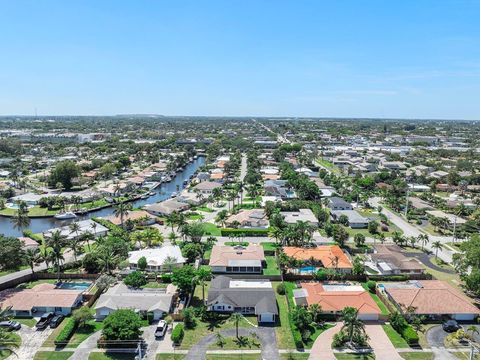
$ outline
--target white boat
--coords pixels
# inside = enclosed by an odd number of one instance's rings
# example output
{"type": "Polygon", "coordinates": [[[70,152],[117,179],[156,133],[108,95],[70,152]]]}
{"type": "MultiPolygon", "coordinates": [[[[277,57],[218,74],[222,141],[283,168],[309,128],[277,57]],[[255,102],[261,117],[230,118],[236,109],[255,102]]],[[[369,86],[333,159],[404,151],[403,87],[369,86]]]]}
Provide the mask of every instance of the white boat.
{"type": "Polygon", "coordinates": [[[171,198],[175,198],[178,194],[177,192],[174,192],[171,194],[171,198]]]}
{"type": "Polygon", "coordinates": [[[54,218],[56,219],[63,220],[76,218],[78,216],[75,213],[71,212],[63,212],[65,213],[60,213],[55,215],[54,218]]]}

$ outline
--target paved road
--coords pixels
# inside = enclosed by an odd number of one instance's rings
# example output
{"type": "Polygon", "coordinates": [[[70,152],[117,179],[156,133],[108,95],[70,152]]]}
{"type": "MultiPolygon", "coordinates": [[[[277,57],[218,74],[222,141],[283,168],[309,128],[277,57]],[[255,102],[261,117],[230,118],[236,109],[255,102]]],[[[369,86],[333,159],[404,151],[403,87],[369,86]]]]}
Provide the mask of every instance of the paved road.
{"type": "MultiPolygon", "coordinates": [[[[423,230],[409,223],[400,216],[385,208],[383,208],[382,212],[389,220],[403,231],[405,236],[412,236],[416,237],[422,234],[426,234],[423,230]]],[[[437,250],[432,248],[432,243],[436,241],[440,241],[442,243],[452,242],[453,238],[450,236],[434,236],[427,234],[429,236],[430,242],[424,246],[425,248],[435,253],[437,250]]],[[[446,248],[442,248],[444,249],[438,251],[438,257],[444,261],[448,263],[452,263],[452,255],[457,252],[446,248]]],[[[380,198],[376,197],[369,200],[370,204],[374,207],[378,207],[380,205],[380,198]]]]}
{"type": "Polygon", "coordinates": [[[88,359],[90,352],[91,352],[95,349],[97,349],[97,342],[101,335],[102,331],[101,330],[96,332],[90,336],[85,340],[74,350],[74,354],[68,359],[71,360],[81,360],[88,359]]]}
{"type": "MultiPolygon", "coordinates": [[[[275,332],[273,327],[258,327],[256,328],[239,328],[239,336],[248,336],[253,332],[257,333],[262,348],[261,353],[262,359],[275,360],[280,360],[280,356],[278,350],[275,332]]],[[[211,334],[204,337],[196,344],[192,346],[185,358],[185,360],[201,360],[205,359],[206,352],[209,346],[216,342],[216,334],[211,334]]],[[[220,331],[220,334],[225,337],[233,337],[237,334],[235,329],[227,329],[229,330],[220,331]]]]}

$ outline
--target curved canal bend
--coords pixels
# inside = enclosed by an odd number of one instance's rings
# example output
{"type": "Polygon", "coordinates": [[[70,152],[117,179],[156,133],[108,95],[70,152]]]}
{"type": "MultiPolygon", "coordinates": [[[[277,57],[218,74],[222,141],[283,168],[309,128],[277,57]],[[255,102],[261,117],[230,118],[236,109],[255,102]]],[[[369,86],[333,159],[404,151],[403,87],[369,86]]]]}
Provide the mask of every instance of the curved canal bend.
{"type": "MultiPolygon", "coordinates": [[[[141,199],[131,202],[132,207],[139,208],[145,205],[155,203],[170,198],[172,193],[185,188],[184,181],[189,179],[205,162],[204,156],[200,156],[192,162],[187,164],[183,170],[176,174],[175,178],[170,182],[162,184],[154,190],[156,194],[146,199],[141,199]]],[[[110,207],[87,213],[83,216],[78,216],[78,219],[64,220],[58,220],[54,218],[32,218],[29,226],[24,229],[29,229],[34,233],[39,233],[54,228],[66,225],[73,221],[83,220],[93,217],[103,217],[111,215],[114,213],[113,207],[110,207]]],[[[16,229],[9,218],[5,217],[0,217],[0,233],[9,236],[22,236],[22,230],[16,229]]]]}

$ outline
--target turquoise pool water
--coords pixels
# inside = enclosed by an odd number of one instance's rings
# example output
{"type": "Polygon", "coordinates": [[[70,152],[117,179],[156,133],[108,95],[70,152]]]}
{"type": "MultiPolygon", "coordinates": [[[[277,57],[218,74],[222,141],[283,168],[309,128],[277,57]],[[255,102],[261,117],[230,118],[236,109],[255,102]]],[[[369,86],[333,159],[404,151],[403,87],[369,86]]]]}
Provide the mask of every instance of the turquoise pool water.
{"type": "Polygon", "coordinates": [[[74,290],[86,290],[91,286],[91,282],[65,282],[57,285],[57,289],[74,290]]]}
{"type": "Polygon", "coordinates": [[[311,273],[316,271],[316,267],[308,266],[310,267],[304,267],[299,269],[299,272],[302,273],[311,273]]]}

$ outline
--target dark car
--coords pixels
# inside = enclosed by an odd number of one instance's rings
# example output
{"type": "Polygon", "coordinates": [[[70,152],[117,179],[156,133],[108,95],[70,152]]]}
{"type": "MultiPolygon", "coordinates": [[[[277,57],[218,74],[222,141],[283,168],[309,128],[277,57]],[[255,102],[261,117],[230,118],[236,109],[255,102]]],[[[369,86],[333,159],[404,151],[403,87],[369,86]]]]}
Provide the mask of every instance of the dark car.
{"type": "Polygon", "coordinates": [[[157,327],[155,331],[155,336],[156,338],[160,338],[164,336],[167,330],[168,325],[165,320],[160,320],[157,327]]]}
{"type": "Polygon", "coordinates": [[[55,315],[50,321],[50,328],[55,328],[63,321],[64,317],[64,315],[60,314],[59,315],[55,315]]]}
{"type": "Polygon", "coordinates": [[[18,330],[21,328],[21,324],[15,321],[1,321],[0,324],[0,328],[1,328],[8,331],[18,330]]]}
{"type": "Polygon", "coordinates": [[[442,325],[443,330],[447,332],[454,332],[460,329],[462,327],[454,320],[449,320],[445,322],[442,325]]]}
{"type": "Polygon", "coordinates": [[[47,312],[49,313],[44,313],[40,318],[36,325],[36,328],[39,329],[45,329],[48,325],[50,321],[54,316],[55,315],[51,312],[47,312]]]}

